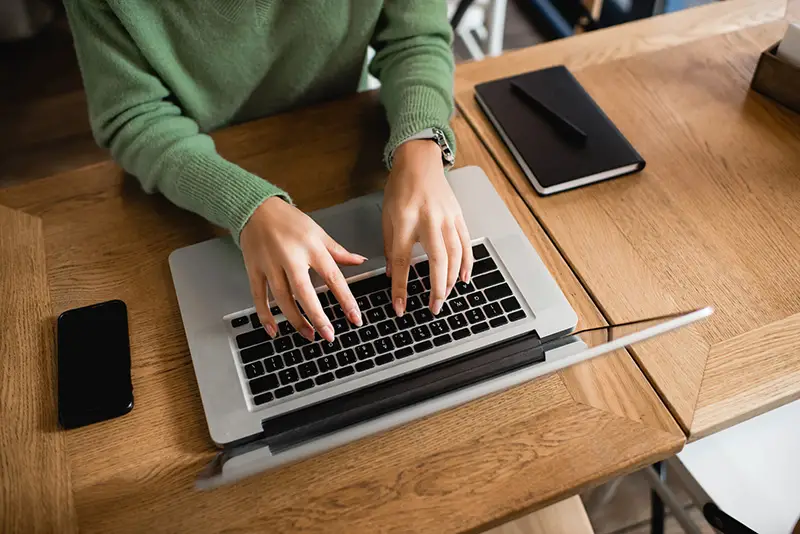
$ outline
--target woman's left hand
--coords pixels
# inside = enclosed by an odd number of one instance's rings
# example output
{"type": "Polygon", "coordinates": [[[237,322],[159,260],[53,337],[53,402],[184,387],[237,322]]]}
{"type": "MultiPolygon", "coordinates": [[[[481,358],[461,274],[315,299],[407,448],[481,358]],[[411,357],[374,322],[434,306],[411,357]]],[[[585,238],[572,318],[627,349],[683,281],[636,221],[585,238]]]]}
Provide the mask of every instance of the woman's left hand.
{"type": "Polygon", "coordinates": [[[413,244],[420,242],[429,257],[431,289],[428,305],[434,314],[439,313],[445,300],[458,280],[469,282],[473,261],[470,237],[458,202],[444,175],[441,151],[435,142],[428,140],[413,140],[402,144],[395,151],[392,169],[384,192],[383,219],[384,251],[387,262],[387,275],[392,278],[392,300],[395,311],[399,316],[405,312],[407,295],[407,283],[413,244]]]}

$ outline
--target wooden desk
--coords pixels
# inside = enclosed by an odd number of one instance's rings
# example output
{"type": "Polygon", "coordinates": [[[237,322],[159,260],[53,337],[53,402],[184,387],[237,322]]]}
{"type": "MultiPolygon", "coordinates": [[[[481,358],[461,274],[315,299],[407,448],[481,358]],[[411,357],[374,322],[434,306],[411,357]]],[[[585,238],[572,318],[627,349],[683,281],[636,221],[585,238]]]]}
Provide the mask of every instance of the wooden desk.
{"type": "MultiPolygon", "coordinates": [[[[760,52],[781,38],[786,22],[778,21],[656,52],[580,70],[576,76],[649,162],[643,174],[546,198],[538,197],[474,101],[471,87],[458,87],[458,104],[610,321],[618,322],[710,303],[718,309],[714,318],[691,331],[641,345],[633,353],[691,440],[800,397],[800,122],[798,116],[748,89],[760,52]]],[[[486,71],[497,76],[497,66],[486,71]]]]}
{"type": "MultiPolygon", "coordinates": [[[[20,331],[31,335],[0,353],[0,384],[13,386],[21,401],[2,407],[4,424],[0,426],[0,465],[11,465],[26,457],[31,443],[41,444],[41,458],[62,451],[65,461],[29,461],[37,470],[3,471],[0,510],[11,509],[5,524],[35,524],[24,503],[57,494],[60,519],[85,532],[180,532],[257,531],[371,532],[398,531],[447,533],[493,526],[574,493],[583,488],[673,454],[682,447],[684,436],[628,353],[615,354],[268,474],[210,492],[194,491],[194,478],[213,455],[168,268],[167,255],[175,248],[211,237],[216,231],[196,217],[178,210],[159,197],[146,195],[114,165],[106,163],[0,191],[0,203],[13,210],[2,213],[17,226],[3,225],[2,250],[21,250],[32,256],[23,263],[1,266],[4,283],[21,293],[29,279],[37,281],[37,296],[23,301],[1,301],[2,318],[14,318],[20,331]],[[20,367],[50,368],[52,339],[31,331],[31,324],[52,326],[52,317],[65,309],[118,297],[128,303],[136,408],[123,418],[68,432],[53,432],[52,384],[46,374],[18,373],[20,367]],[[48,484],[51,473],[60,485],[37,493],[31,486],[48,484]],[[48,416],[45,430],[32,419],[48,416]],[[48,288],[52,305],[44,305],[48,288]]],[[[310,211],[379,188],[384,175],[379,166],[384,127],[373,95],[369,95],[233,128],[215,136],[222,154],[287,188],[301,207],[310,211]]],[[[602,317],[540,227],[463,119],[455,118],[462,165],[476,164],[484,168],[569,298],[585,326],[601,324],[602,317]]],[[[54,518],[45,525],[64,532],[54,518]]]]}

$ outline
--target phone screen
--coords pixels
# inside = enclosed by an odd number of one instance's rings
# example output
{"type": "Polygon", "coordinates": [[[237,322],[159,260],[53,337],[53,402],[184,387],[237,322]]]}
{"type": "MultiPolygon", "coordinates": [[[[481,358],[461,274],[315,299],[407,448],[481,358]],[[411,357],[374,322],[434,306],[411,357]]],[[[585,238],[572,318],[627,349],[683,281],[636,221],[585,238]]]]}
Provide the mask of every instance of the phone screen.
{"type": "Polygon", "coordinates": [[[58,400],[59,422],[63,428],[73,428],[117,417],[129,412],[133,406],[133,395],[130,368],[131,364],[126,305],[121,301],[115,300],[64,312],[58,319],[57,331],[58,385],[58,400]]]}

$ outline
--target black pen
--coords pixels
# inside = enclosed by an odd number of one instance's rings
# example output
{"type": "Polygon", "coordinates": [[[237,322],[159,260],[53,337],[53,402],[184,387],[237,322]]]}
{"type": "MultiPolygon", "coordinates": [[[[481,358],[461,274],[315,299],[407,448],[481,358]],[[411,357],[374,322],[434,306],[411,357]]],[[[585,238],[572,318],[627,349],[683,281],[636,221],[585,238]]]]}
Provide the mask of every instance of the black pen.
{"type": "Polygon", "coordinates": [[[571,142],[577,145],[581,145],[585,144],[587,138],[587,134],[567,119],[553,110],[515,82],[511,82],[512,90],[520,97],[535,111],[566,138],[571,142]]]}

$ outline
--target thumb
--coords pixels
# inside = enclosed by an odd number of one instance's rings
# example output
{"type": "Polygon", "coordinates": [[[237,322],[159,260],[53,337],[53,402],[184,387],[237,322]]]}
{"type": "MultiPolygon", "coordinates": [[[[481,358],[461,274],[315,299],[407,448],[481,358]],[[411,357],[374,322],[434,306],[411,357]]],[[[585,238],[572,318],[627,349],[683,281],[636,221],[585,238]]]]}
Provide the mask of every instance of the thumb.
{"type": "Polygon", "coordinates": [[[329,236],[327,238],[326,247],[332,257],[338,264],[347,265],[359,265],[368,260],[363,256],[349,252],[341,245],[329,236]]]}

